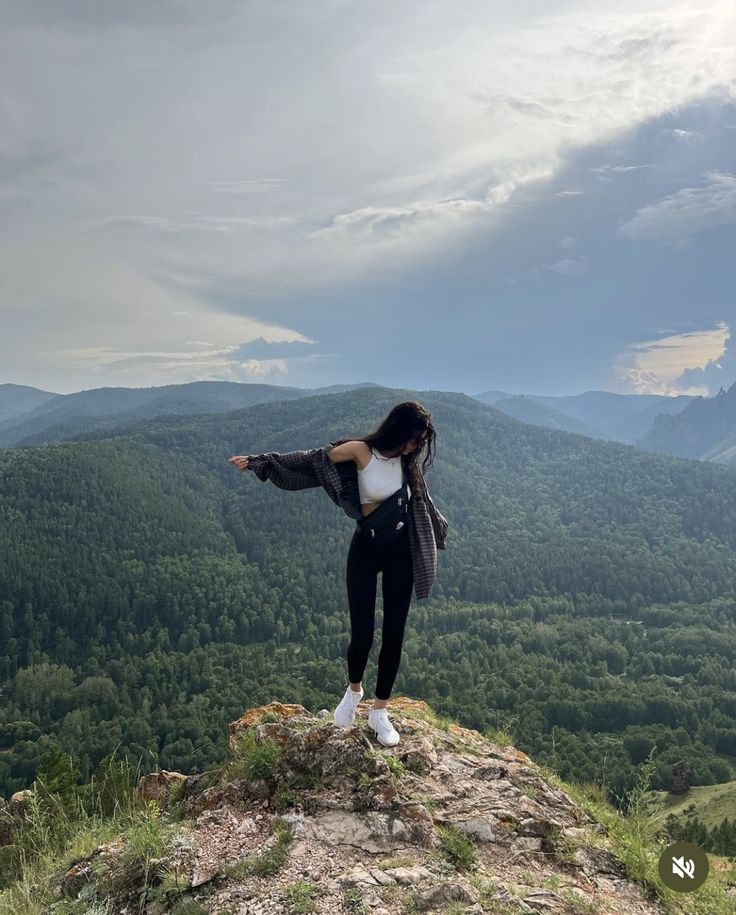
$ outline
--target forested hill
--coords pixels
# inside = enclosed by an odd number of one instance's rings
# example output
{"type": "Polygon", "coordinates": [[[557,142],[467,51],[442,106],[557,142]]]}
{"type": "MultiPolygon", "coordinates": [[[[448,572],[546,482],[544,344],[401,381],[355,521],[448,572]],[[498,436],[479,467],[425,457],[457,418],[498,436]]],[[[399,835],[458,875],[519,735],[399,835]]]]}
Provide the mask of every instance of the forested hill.
{"type": "Polygon", "coordinates": [[[19,447],[71,440],[76,437],[87,438],[122,434],[137,422],[164,417],[179,417],[200,414],[220,414],[262,403],[296,399],[331,392],[335,389],[369,387],[371,382],[348,386],[335,385],[325,388],[307,389],[267,384],[220,381],[202,381],[142,388],[104,387],[62,395],[11,385],[0,385],[0,447],[19,447]]]}
{"type": "MultiPolygon", "coordinates": [[[[0,696],[0,791],[7,793],[30,783],[42,756],[54,741],[73,753],[85,778],[105,755],[120,747],[149,764],[195,771],[223,757],[222,726],[244,707],[277,699],[327,707],[343,693],[348,628],[343,568],[353,523],[318,489],[290,494],[226,464],[230,455],[317,447],[337,438],[365,433],[398,401],[416,396],[431,409],[438,434],[436,464],[427,473],[428,486],[451,526],[432,598],[412,606],[397,690],[426,700],[471,727],[513,726],[517,745],[571,776],[594,777],[604,759],[612,788],[630,785],[634,767],[655,741],[659,748],[658,788],[665,787],[670,763],[685,755],[699,783],[730,778],[736,750],[736,696],[734,610],[736,559],[735,470],[652,454],[627,446],[523,424],[464,395],[374,388],[254,406],[223,415],[144,422],[122,437],[0,451],[0,677],[8,683],[0,696]]],[[[369,691],[375,679],[376,645],[366,676],[369,691]]]]}

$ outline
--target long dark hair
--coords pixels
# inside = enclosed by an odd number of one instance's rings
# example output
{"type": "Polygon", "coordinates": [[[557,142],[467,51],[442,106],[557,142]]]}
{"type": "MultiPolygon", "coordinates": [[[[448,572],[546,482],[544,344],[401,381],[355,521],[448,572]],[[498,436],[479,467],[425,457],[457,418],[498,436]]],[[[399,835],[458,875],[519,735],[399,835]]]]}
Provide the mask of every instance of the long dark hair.
{"type": "Polygon", "coordinates": [[[379,424],[367,435],[342,439],[331,444],[338,445],[348,441],[362,441],[380,451],[392,451],[402,448],[412,440],[416,441],[418,446],[412,453],[402,456],[402,464],[413,479],[418,467],[419,457],[424,454],[421,470],[423,474],[433,461],[436,433],[432,423],[431,412],[417,401],[406,401],[395,405],[379,424]]]}

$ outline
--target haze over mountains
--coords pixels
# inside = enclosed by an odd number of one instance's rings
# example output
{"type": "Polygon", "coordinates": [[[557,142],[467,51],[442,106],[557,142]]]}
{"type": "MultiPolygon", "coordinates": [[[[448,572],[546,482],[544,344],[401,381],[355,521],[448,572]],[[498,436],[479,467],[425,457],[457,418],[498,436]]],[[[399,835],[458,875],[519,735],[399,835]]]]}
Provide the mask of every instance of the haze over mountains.
{"type": "Polygon", "coordinates": [[[578,395],[562,396],[528,395],[509,395],[494,390],[476,396],[481,400],[523,421],[579,433],[593,437],[633,444],[648,430],[657,415],[677,413],[693,399],[683,395],[673,396],[634,394],[619,394],[603,391],[589,391],[578,395]]]}
{"type": "MultiPolygon", "coordinates": [[[[500,391],[485,391],[474,397],[523,422],[637,446],[679,457],[695,458],[729,464],[736,463],[736,384],[712,398],[677,396],[619,394],[603,391],[590,391],[570,396],[516,395],[500,391]]],[[[222,413],[255,404],[294,399],[376,386],[370,382],[310,389],[273,385],[212,381],[145,388],[100,388],[63,395],[14,384],[0,385],[0,447],[16,447],[71,439],[97,432],[114,432],[146,419],[167,416],[222,413]]]]}

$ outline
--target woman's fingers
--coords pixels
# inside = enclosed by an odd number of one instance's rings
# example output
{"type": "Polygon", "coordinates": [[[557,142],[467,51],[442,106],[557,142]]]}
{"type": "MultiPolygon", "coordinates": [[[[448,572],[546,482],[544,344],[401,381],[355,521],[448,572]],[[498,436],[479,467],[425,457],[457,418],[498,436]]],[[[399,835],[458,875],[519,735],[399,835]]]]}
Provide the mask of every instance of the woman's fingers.
{"type": "Polygon", "coordinates": [[[227,461],[237,467],[241,470],[245,471],[248,467],[248,458],[245,456],[233,456],[227,461]]]}

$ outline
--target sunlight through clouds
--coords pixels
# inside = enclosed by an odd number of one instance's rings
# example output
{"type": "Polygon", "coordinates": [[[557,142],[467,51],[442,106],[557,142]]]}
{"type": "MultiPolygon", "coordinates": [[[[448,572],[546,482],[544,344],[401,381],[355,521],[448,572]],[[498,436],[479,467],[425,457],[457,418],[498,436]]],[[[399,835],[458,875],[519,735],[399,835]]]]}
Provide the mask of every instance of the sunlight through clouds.
{"type": "Polygon", "coordinates": [[[718,322],[716,327],[706,330],[689,331],[639,343],[620,355],[615,368],[621,378],[630,383],[633,393],[670,395],[680,394],[708,396],[709,392],[707,387],[677,385],[678,380],[687,370],[703,368],[710,362],[716,362],[726,351],[725,344],[731,332],[726,322],[718,322]]]}
{"type": "MultiPolygon", "coordinates": [[[[559,384],[559,368],[590,357],[590,379],[647,326],[662,326],[656,301],[633,305],[617,338],[599,336],[599,355],[569,336],[567,355],[545,349],[548,340],[574,326],[596,335],[595,309],[611,309],[609,271],[634,285],[648,268],[667,280],[678,264],[647,265],[639,250],[656,241],[720,236],[733,227],[733,170],[727,133],[736,117],[736,8],[731,0],[554,0],[436,0],[233,4],[224,0],[106,5],[30,0],[9,10],[0,39],[0,200],[0,308],[6,333],[0,336],[0,358],[10,380],[62,390],[93,384],[113,372],[118,385],[192,380],[193,373],[270,373],[296,384],[367,380],[367,371],[406,373],[402,383],[428,387],[451,365],[456,375],[441,382],[456,388],[507,384],[486,378],[490,370],[515,376],[530,326],[538,336],[535,370],[559,384]],[[261,337],[268,343],[317,341],[313,350],[233,359],[230,349],[261,337]],[[425,358],[410,366],[382,329],[391,324],[397,341],[412,333],[425,358]],[[369,307],[372,319],[355,341],[356,317],[369,307]],[[185,341],[211,340],[209,355],[185,341]],[[638,136],[648,140],[633,154],[626,146],[638,136]],[[576,167],[590,148],[602,154],[576,167]]],[[[732,324],[731,302],[715,295],[712,315],[732,324]]],[[[685,302],[672,323],[686,326],[685,302]]]]}

